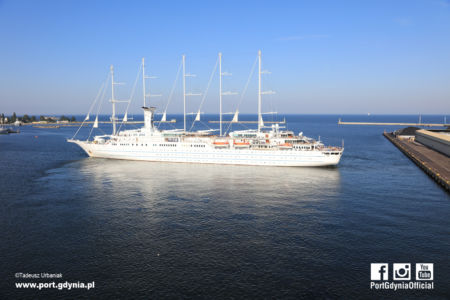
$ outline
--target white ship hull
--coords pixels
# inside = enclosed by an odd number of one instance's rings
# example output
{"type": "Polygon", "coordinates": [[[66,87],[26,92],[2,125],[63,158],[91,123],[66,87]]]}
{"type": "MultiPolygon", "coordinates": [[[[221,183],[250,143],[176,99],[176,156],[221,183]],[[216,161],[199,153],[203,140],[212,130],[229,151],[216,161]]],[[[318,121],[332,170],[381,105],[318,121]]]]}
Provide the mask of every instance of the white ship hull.
{"type": "Polygon", "coordinates": [[[326,154],[322,151],[266,150],[240,149],[214,149],[213,147],[205,148],[191,148],[189,143],[174,144],[168,147],[144,145],[126,146],[120,146],[101,144],[88,143],[83,141],[71,140],[70,142],[76,143],[91,157],[130,160],[167,162],[199,163],[214,164],[247,165],[270,166],[313,167],[322,166],[334,166],[338,164],[342,153],[336,154],[336,152],[326,154]]]}
{"type": "MultiPolygon", "coordinates": [[[[99,135],[90,140],[92,130],[87,141],[72,139],[68,141],[78,145],[91,157],[129,160],[215,164],[269,166],[311,167],[330,166],[336,166],[339,162],[343,152],[343,147],[327,147],[322,142],[303,136],[302,132],[297,135],[276,123],[269,127],[264,125],[261,109],[261,95],[273,93],[273,91],[261,91],[261,50],[258,55],[258,125],[257,129],[237,130],[227,133],[223,131],[222,112],[222,96],[231,94],[222,92],[221,52],[218,58],[220,80],[219,89],[220,108],[218,136],[212,133],[217,130],[212,129],[195,131],[187,130],[186,121],[186,96],[195,96],[191,93],[186,93],[185,86],[185,78],[193,75],[185,73],[185,55],[182,60],[183,78],[183,129],[160,130],[154,126],[154,114],[156,107],[146,107],[146,99],[150,94],[146,94],[145,83],[145,67],[143,58],[142,63],[144,126],[138,129],[128,130],[121,130],[122,124],[126,123],[128,108],[118,130],[115,105],[117,101],[114,96],[114,85],[119,83],[114,81],[113,67],[111,65],[111,92],[112,114],[111,118],[113,130],[111,135],[99,135]]],[[[194,122],[191,127],[200,119],[201,110],[199,108],[194,122]]],[[[232,122],[238,122],[238,111],[237,109],[232,122]]],[[[98,128],[98,114],[92,128],[98,128]]],[[[166,120],[165,110],[161,122],[166,120]]]]}

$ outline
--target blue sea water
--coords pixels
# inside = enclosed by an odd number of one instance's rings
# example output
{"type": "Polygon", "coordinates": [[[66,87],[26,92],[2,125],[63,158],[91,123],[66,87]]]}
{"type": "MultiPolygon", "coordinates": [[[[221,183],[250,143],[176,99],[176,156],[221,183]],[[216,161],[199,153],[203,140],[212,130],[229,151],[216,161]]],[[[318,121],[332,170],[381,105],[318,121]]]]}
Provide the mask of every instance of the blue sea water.
{"type": "MultiPolygon", "coordinates": [[[[76,132],[77,127],[62,127],[58,129],[39,129],[23,125],[20,134],[0,136],[0,252],[0,299],[39,298],[157,298],[344,298],[425,298],[448,299],[450,295],[450,196],[381,135],[399,128],[390,126],[337,126],[339,116],[345,121],[416,122],[418,116],[306,115],[286,115],[287,128],[333,145],[345,144],[344,155],[338,168],[288,168],[185,164],[123,161],[88,158],[76,145],[65,142],[76,132]],[[370,264],[379,262],[391,263],[434,263],[434,290],[396,291],[376,291],[370,289],[370,264]],[[16,289],[14,283],[28,280],[14,278],[19,273],[63,273],[63,279],[42,281],[96,282],[92,290],[32,290],[16,289]]],[[[443,116],[423,116],[421,121],[442,123],[443,116]]],[[[89,128],[81,128],[79,135],[84,138],[89,135],[89,128]]],[[[109,126],[103,125],[95,134],[110,132],[109,126]]],[[[196,127],[201,129],[212,124],[204,123],[196,127]]]]}

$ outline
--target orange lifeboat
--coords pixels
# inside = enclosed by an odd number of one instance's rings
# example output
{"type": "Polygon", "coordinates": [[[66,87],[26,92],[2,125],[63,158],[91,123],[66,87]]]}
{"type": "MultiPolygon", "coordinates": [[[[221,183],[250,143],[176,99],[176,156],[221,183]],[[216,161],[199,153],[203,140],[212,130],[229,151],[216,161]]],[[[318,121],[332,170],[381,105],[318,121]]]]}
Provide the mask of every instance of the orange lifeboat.
{"type": "Polygon", "coordinates": [[[294,146],[290,143],[282,143],[284,144],[280,144],[279,147],[279,148],[284,149],[290,149],[294,146]]]}
{"type": "Polygon", "coordinates": [[[233,143],[234,147],[237,148],[248,148],[250,145],[250,143],[244,140],[245,141],[238,141],[234,140],[233,143]]]}
{"type": "Polygon", "coordinates": [[[229,142],[227,141],[214,141],[213,143],[214,147],[219,148],[225,148],[229,146],[229,142]]]}

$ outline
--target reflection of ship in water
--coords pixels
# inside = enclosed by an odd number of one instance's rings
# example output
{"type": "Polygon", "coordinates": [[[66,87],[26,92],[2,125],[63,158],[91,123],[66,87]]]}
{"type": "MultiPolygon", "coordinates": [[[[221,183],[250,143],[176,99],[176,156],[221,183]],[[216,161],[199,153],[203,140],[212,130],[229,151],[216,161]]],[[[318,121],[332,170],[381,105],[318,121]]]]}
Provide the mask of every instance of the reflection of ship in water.
{"type": "Polygon", "coordinates": [[[130,195],[138,195],[149,204],[158,202],[163,199],[172,197],[182,199],[213,199],[217,201],[238,202],[247,201],[261,203],[269,203],[273,201],[289,202],[298,201],[303,202],[335,195],[340,191],[340,170],[335,168],[284,168],[260,167],[256,173],[253,167],[225,165],[218,168],[214,165],[202,164],[169,164],[157,162],[118,161],[103,159],[81,161],[81,171],[93,185],[93,189],[102,194],[106,186],[110,189],[110,193],[122,201],[129,201],[130,195]]]}

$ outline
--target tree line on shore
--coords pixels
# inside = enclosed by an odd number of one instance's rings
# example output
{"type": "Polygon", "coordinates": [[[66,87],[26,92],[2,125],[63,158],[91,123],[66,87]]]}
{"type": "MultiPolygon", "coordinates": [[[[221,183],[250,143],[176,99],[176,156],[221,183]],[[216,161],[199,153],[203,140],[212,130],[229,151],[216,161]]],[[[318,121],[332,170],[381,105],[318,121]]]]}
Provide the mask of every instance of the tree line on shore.
{"type": "Polygon", "coordinates": [[[31,123],[41,121],[39,122],[55,123],[59,121],[62,121],[75,122],[76,120],[75,116],[69,117],[63,115],[58,118],[59,117],[49,117],[41,115],[38,119],[36,116],[31,116],[27,114],[25,114],[22,116],[17,116],[15,112],[10,116],[6,116],[2,113],[0,116],[0,123],[3,124],[12,124],[18,121],[22,123],[31,123]]]}

